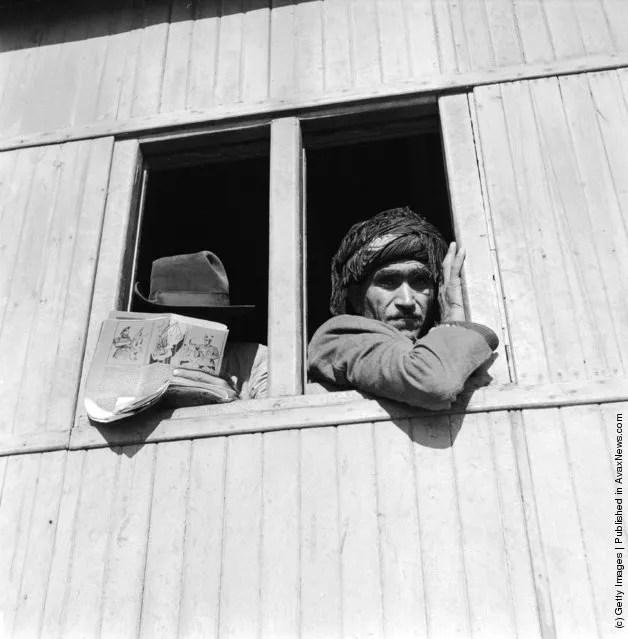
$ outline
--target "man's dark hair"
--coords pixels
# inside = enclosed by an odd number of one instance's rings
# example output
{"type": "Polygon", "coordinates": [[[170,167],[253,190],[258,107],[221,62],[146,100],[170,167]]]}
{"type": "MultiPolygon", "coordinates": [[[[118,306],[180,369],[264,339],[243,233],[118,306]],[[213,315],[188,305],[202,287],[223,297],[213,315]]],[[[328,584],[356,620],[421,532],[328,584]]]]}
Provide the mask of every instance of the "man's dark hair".
{"type": "Polygon", "coordinates": [[[407,207],[386,210],[368,219],[353,225],[346,234],[332,260],[331,273],[332,292],[330,302],[330,312],[334,315],[349,313],[348,298],[348,290],[350,286],[363,282],[370,273],[386,264],[406,259],[414,259],[425,264],[435,285],[439,282],[441,265],[447,250],[447,244],[438,229],[424,218],[407,207]]]}

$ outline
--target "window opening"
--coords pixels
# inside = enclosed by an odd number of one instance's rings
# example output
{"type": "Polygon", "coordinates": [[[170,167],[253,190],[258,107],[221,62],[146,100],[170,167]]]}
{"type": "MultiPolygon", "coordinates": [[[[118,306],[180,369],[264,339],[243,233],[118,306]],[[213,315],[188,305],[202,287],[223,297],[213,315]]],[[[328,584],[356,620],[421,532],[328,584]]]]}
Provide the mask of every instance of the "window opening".
{"type": "Polygon", "coordinates": [[[420,132],[414,132],[412,123],[405,123],[405,135],[394,137],[384,136],[387,129],[384,125],[371,128],[370,136],[383,139],[368,139],[369,131],[362,131],[362,141],[358,141],[346,131],[342,133],[344,139],[339,143],[329,136],[329,143],[319,148],[315,143],[306,148],[307,162],[307,330],[309,340],[317,328],[329,318],[330,276],[331,260],[345,234],[353,224],[386,209],[407,206],[427,217],[443,234],[447,241],[452,241],[453,235],[444,159],[437,116],[420,121],[420,132]]]}
{"type": "MultiPolygon", "coordinates": [[[[209,150],[194,149],[147,157],[148,174],[139,237],[135,276],[143,291],[148,295],[152,262],[161,257],[209,250],[218,255],[225,267],[229,281],[231,305],[254,304],[256,310],[240,320],[229,322],[230,339],[267,343],[268,287],[269,164],[268,141],[260,148],[258,144],[252,157],[237,157],[239,153],[231,153],[229,148],[209,150]],[[207,156],[212,161],[202,162],[207,156]]],[[[137,310],[131,294],[131,310],[137,310]]]]}

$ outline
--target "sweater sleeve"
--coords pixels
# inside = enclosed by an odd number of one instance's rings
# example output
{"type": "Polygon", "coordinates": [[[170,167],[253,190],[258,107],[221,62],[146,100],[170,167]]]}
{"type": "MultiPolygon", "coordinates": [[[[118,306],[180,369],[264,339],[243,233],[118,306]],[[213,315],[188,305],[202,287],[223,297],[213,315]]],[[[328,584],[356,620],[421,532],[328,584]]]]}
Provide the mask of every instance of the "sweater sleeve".
{"type": "Polygon", "coordinates": [[[481,327],[490,333],[490,340],[476,326],[456,325],[439,325],[414,343],[394,328],[379,321],[351,315],[343,315],[331,319],[318,329],[309,346],[309,370],[312,377],[416,406],[432,409],[448,408],[462,390],[467,379],[477,368],[491,357],[493,345],[497,345],[497,338],[489,328],[481,327]]]}

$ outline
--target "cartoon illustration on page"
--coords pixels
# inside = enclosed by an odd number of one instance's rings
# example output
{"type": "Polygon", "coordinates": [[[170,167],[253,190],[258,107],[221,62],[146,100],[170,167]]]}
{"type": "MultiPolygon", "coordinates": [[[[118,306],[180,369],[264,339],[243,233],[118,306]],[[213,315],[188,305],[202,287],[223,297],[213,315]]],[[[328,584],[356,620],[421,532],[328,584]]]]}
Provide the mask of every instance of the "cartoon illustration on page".
{"type": "Polygon", "coordinates": [[[133,335],[131,332],[131,326],[125,324],[120,331],[114,337],[112,343],[112,348],[109,359],[118,362],[122,362],[126,361],[135,362],[141,352],[144,339],[143,332],[143,328],[137,329],[133,335]]]}

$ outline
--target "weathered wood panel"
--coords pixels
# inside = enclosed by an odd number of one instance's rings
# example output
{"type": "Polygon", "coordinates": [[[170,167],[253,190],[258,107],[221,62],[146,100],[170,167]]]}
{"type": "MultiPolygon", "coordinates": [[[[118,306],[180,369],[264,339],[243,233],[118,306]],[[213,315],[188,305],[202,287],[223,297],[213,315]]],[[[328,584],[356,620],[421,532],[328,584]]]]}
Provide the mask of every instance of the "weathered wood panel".
{"type": "Polygon", "coordinates": [[[247,103],[261,103],[280,98],[298,102],[328,92],[364,87],[383,87],[418,79],[527,63],[550,62],[590,55],[609,54],[628,51],[628,32],[621,28],[627,18],[624,0],[438,0],[192,0],[161,0],[150,2],[92,0],[74,4],[35,3],[28,12],[0,8],[0,128],[4,137],[46,131],[100,121],[126,120],[156,114],[247,103]]]}
{"type": "Polygon", "coordinates": [[[0,248],[0,348],[3,354],[0,363],[0,437],[28,435],[38,431],[69,431],[72,423],[97,259],[113,143],[110,137],[90,142],[81,142],[0,154],[0,232],[3,242],[0,248]]]}
{"type": "Polygon", "coordinates": [[[611,72],[482,87],[475,90],[481,147],[487,181],[488,199],[495,230],[495,245],[503,286],[517,381],[530,382],[604,378],[624,374],[628,360],[628,279],[618,275],[628,253],[628,233],[625,221],[628,211],[624,185],[628,177],[628,163],[625,151],[628,135],[628,112],[619,73],[611,72]]]}
{"type": "Polygon", "coordinates": [[[608,538],[613,472],[611,449],[616,413],[628,409],[625,403],[612,405],[407,420],[104,449],[24,455],[0,460],[0,587],[3,637],[141,636],[386,637],[514,636],[605,637],[614,556],[608,538]]]}

